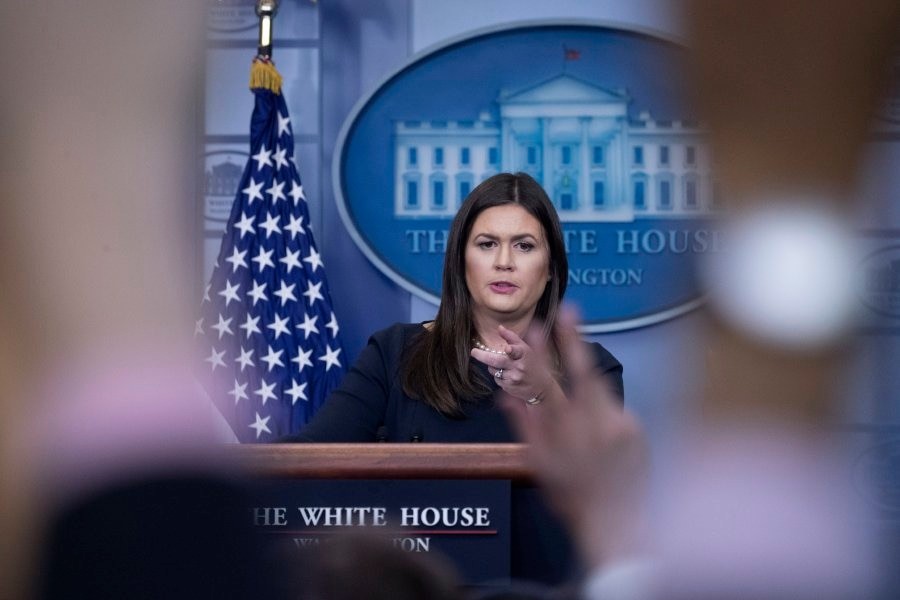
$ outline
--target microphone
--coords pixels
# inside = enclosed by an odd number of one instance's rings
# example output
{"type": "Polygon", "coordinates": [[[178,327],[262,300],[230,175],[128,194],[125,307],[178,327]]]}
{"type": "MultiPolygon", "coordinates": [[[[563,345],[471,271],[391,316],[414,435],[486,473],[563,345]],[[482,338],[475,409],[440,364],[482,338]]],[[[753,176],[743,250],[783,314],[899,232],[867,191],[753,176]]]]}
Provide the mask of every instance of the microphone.
{"type": "Polygon", "coordinates": [[[380,443],[387,443],[388,431],[386,425],[382,425],[377,428],[375,438],[375,442],[380,443]]]}
{"type": "Polygon", "coordinates": [[[419,443],[423,441],[423,434],[421,426],[418,422],[417,418],[417,414],[420,402],[416,401],[413,406],[413,410],[411,422],[413,426],[412,429],[412,434],[409,441],[413,443],[419,443]]]}

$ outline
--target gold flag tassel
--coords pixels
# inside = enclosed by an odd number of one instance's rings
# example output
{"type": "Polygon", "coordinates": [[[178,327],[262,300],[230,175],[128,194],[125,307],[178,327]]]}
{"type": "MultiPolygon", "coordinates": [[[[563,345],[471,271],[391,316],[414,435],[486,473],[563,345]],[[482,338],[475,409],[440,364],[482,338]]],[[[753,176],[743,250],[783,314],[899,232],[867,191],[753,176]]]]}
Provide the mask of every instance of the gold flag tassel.
{"type": "Polygon", "coordinates": [[[257,56],[253,61],[250,74],[250,89],[267,89],[277,94],[281,93],[282,78],[276,69],[273,62],[267,57],[257,56]]]}

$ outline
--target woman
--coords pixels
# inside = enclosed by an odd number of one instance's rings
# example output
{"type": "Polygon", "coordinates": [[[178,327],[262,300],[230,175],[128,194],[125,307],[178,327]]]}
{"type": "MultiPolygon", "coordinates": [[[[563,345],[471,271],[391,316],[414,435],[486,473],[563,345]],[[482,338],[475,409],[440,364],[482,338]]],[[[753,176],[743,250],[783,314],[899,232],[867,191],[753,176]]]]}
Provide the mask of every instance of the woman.
{"type": "MultiPolygon", "coordinates": [[[[407,441],[446,442],[510,442],[516,440],[494,397],[499,389],[537,409],[542,402],[565,402],[558,369],[548,369],[523,339],[532,324],[540,324],[549,351],[559,366],[558,344],[552,332],[567,283],[568,265],[559,218],[544,190],[530,175],[501,173],[484,181],[468,195],[451,225],[445,258],[442,299],[435,321],[422,324],[398,324],[374,334],[351,370],[312,420],[292,441],[336,442],[407,441]]],[[[599,344],[592,344],[598,370],[608,375],[612,387],[622,396],[622,365],[599,344]]]]}

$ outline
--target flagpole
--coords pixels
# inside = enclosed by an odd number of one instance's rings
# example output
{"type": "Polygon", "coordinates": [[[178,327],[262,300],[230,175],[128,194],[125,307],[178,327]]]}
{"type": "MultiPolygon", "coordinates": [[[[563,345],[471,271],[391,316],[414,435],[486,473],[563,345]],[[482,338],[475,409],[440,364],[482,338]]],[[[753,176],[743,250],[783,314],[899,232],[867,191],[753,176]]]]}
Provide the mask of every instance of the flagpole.
{"type": "Polygon", "coordinates": [[[271,59],[272,51],[272,23],[278,9],[277,0],[257,0],[256,7],[256,13],[259,18],[259,31],[258,56],[271,59]]]}
{"type": "Polygon", "coordinates": [[[275,69],[271,59],[273,48],[272,24],[278,9],[277,0],[257,0],[255,11],[259,18],[259,28],[258,51],[251,68],[250,81],[250,89],[257,89],[264,88],[280,94],[282,80],[280,75],[275,69]]]}

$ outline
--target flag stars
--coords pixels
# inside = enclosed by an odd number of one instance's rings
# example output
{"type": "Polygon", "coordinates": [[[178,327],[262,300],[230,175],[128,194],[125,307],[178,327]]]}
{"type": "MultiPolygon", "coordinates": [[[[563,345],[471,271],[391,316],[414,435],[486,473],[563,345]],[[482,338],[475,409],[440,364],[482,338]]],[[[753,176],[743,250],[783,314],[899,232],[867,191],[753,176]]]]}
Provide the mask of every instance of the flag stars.
{"type": "Polygon", "coordinates": [[[284,230],[291,233],[291,239],[294,239],[298,236],[305,233],[305,231],[302,225],[303,221],[303,216],[296,217],[292,215],[289,217],[289,221],[288,225],[284,227],[284,230]]]}
{"type": "Polygon", "coordinates": [[[252,288],[248,293],[248,296],[253,299],[252,306],[256,306],[257,302],[261,300],[265,302],[269,300],[268,299],[265,293],[265,289],[268,284],[264,282],[262,283],[254,281],[254,284],[252,288]]]}
{"type": "Polygon", "coordinates": [[[266,193],[270,194],[272,198],[272,203],[275,204],[280,199],[285,199],[285,195],[283,191],[284,186],[286,182],[279,182],[274,177],[272,184],[266,191],[266,193]]]}
{"type": "Polygon", "coordinates": [[[289,166],[289,162],[286,158],[287,149],[277,146],[277,150],[273,155],[273,159],[275,164],[275,168],[278,170],[289,166]]]}
{"type": "Polygon", "coordinates": [[[290,133],[290,124],[291,120],[288,116],[284,116],[279,113],[277,116],[278,120],[278,137],[280,137],[286,133],[290,133]]]}
{"type": "Polygon", "coordinates": [[[331,337],[336,338],[338,334],[339,330],[339,326],[335,314],[332,310],[331,317],[330,321],[325,325],[331,332],[331,337]]]}
{"type": "Polygon", "coordinates": [[[299,249],[295,251],[288,251],[284,258],[278,260],[285,265],[287,274],[290,275],[290,274],[294,268],[303,268],[299,259],[300,253],[299,249]]]}
{"type": "Polygon", "coordinates": [[[311,333],[319,333],[316,323],[318,319],[318,317],[314,315],[305,314],[303,324],[296,325],[296,329],[302,329],[304,332],[304,339],[308,339],[311,333]]]}
{"type": "Polygon", "coordinates": [[[235,406],[241,399],[245,399],[249,400],[246,390],[248,383],[240,384],[236,378],[234,381],[234,386],[232,390],[227,393],[234,397],[235,406]]]}
{"type": "Polygon", "coordinates": [[[271,431],[267,425],[272,416],[268,416],[263,419],[257,411],[255,417],[255,422],[248,427],[256,431],[256,439],[259,439],[262,432],[266,433],[271,434],[271,431]]]}
{"type": "Polygon", "coordinates": [[[292,180],[292,187],[289,193],[292,199],[295,206],[297,206],[301,200],[305,200],[305,196],[302,184],[296,180],[292,180]]]}
{"type": "Polygon", "coordinates": [[[216,404],[233,407],[228,418],[232,427],[244,441],[269,442],[282,433],[294,405],[313,407],[327,394],[332,382],[317,381],[325,373],[342,373],[345,368],[339,336],[340,328],[331,304],[325,276],[324,256],[315,246],[303,182],[298,175],[291,121],[281,99],[269,108],[265,123],[255,118],[254,146],[237,189],[233,216],[227,225],[222,248],[204,295],[204,303],[195,323],[195,334],[205,341],[199,352],[211,352],[205,358],[215,380],[216,404]],[[274,407],[265,407],[271,399],[274,407]]]}
{"type": "Polygon", "coordinates": [[[273,330],[273,339],[277,340],[280,335],[285,334],[289,334],[289,329],[287,326],[288,320],[289,322],[289,317],[280,317],[276,315],[273,323],[268,325],[266,327],[273,330]]]}
{"type": "Polygon", "coordinates": [[[280,357],[283,354],[284,350],[278,350],[277,353],[271,345],[268,348],[268,353],[259,360],[266,363],[270,373],[275,366],[284,367],[284,364],[280,357]]]}
{"type": "Polygon", "coordinates": [[[240,287],[240,283],[237,283],[232,286],[231,282],[226,280],[226,285],[224,289],[219,292],[219,295],[224,297],[226,309],[232,300],[240,302],[237,292],[240,287]]]}
{"type": "MultiPolygon", "coordinates": [[[[232,335],[233,333],[230,327],[230,324],[233,319],[232,318],[224,319],[223,315],[220,312],[219,316],[218,323],[210,328],[217,330],[218,332],[218,339],[222,340],[221,339],[225,334],[232,335]]],[[[224,366],[224,363],[221,365],[224,366]]]]}
{"type": "Polygon", "coordinates": [[[298,384],[297,380],[292,380],[292,387],[285,392],[292,397],[292,405],[295,405],[298,399],[302,399],[304,401],[309,401],[305,391],[307,383],[298,384]]]}
{"type": "Polygon", "coordinates": [[[280,233],[281,230],[278,224],[279,221],[278,216],[272,213],[268,213],[267,218],[264,222],[260,224],[260,228],[265,229],[267,233],[265,238],[268,239],[274,233],[280,233]]]}
{"type": "Polygon", "coordinates": [[[297,299],[294,293],[294,289],[296,286],[296,284],[292,284],[288,285],[286,281],[282,281],[280,289],[273,294],[281,299],[281,304],[282,308],[288,301],[296,301],[297,299]]]}
{"type": "Polygon", "coordinates": [[[232,264],[232,274],[240,267],[248,268],[245,259],[247,252],[247,250],[239,251],[235,245],[231,256],[225,259],[227,263],[228,262],[232,264]]]}
{"type": "Polygon", "coordinates": [[[248,312],[245,322],[239,326],[240,329],[244,329],[248,340],[253,333],[260,333],[261,331],[258,326],[258,323],[260,319],[260,316],[253,317],[248,312]]]}
{"type": "Polygon", "coordinates": [[[205,286],[203,297],[201,304],[204,302],[211,302],[211,299],[209,293],[211,289],[211,283],[205,286]]]}
{"type": "Polygon", "coordinates": [[[270,250],[266,251],[263,247],[260,247],[257,256],[251,259],[252,261],[258,263],[258,272],[263,272],[266,267],[271,267],[274,269],[274,264],[272,260],[272,257],[274,250],[270,250]]]}
{"type": "Polygon", "coordinates": [[[205,361],[211,363],[211,370],[214,372],[217,366],[226,367],[224,360],[224,358],[226,351],[217,352],[214,347],[213,349],[212,347],[210,356],[205,359],[205,361]]]}
{"type": "Polygon", "coordinates": [[[275,382],[268,384],[263,380],[259,389],[255,390],[254,394],[260,397],[263,407],[266,403],[269,399],[275,400],[277,396],[273,393],[277,382],[275,382]]]}
{"type": "Polygon", "coordinates": [[[264,166],[271,166],[271,151],[266,149],[264,143],[261,148],[257,154],[252,156],[253,160],[257,161],[257,171],[261,171],[264,166]]]}
{"type": "Polygon", "coordinates": [[[325,300],[321,293],[322,282],[315,283],[315,285],[311,281],[307,289],[307,290],[302,294],[308,298],[309,305],[312,306],[316,299],[321,300],[325,300]]]}
{"type": "Polygon", "coordinates": [[[311,247],[309,256],[303,259],[305,263],[307,262],[311,265],[313,273],[319,268],[324,266],[319,253],[314,247],[311,247]]]}
{"type": "Polygon", "coordinates": [[[298,354],[295,358],[291,359],[291,362],[296,362],[298,366],[298,371],[302,371],[306,367],[310,367],[314,366],[310,358],[312,354],[312,350],[305,351],[302,349],[298,349],[298,354]]]}
{"type": "Polygon", "coordinates": [[[341,364],[338,358],[338,354],[342,351],[339,347],[332,350],[330,344],[326,344],[326,352],[321,356],[317,357],[317,360],[325,362],[325,369],[327,373],[332,366],[340,368],[341,364]]]}
{"type": "Polygon", "coordinates": [[[263,200],[262,188],[264,181],[257,182],[251,176],[248,187],[245,188],[241,191],[248,196],[248,205],[251,205],[255,199],[263,200]]]}
{"type": "Polygon", "coordinates": [[[247,366],[254,367],[256,366],[252,358],[254,352],[254,348],[247,349],[241,348],[239,357],[234,361],[240,364],[240,371],[243,372],[247,366]]]}
{"type": "Polygon", "coordinates": [[[254,219],[249,213],[244,213],[241,220],[235,222],[234,227],[240,230],[241,234],[240,239],[243,239],[246,233],[255,234],[255,230],[253,226],[254,219]]]}

